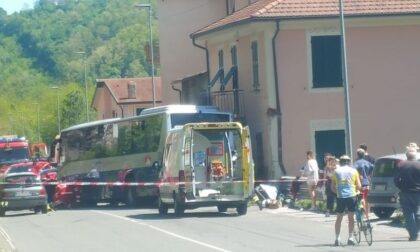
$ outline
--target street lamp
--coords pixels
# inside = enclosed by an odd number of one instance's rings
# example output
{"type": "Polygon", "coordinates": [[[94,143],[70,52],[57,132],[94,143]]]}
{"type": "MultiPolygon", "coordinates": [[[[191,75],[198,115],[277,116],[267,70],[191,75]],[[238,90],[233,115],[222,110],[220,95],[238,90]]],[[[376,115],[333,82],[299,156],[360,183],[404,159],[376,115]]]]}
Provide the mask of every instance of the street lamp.
{"type": "Polygon", "coordinates": [[[152,13],[152,7],[150,3],[148,4],[136,4],[135,7],[142,8],[148,8],[149,10],[149,38],[150,48],[151,58],[152,76],[152,85],[153,103],[153,107],[157,106],[156,105],[155,85],[154,76],[154,51],[153,47],[152,28],[152,23],[151,25],[152,19],[151,21],[152,13]]]}
{"type": "Polygon", "coordinates": [[[59,100],[59,88],[58,86],[55,86],[51,87],[51,89],[55,89],[56,90],[57,102],[57,121],[58,129],[58,133],[59,135],[61,130],[60,119],[60,115],[59,100]]]}
{"type": "Polygon", "coordinates": [[[38,102],[34,102],[36,103],[32,103],[37,106],[37,133],[38,143],[40,143],[41,142],[40,137],[40,119],[39,108],[39,104],[38,102]]]}
{"type": "Polygon", "coordinates": [[[86,111],[86,119],[88,123],[90,121],[89,116],[88,99],[88,95],[87,78],[87,74],[86,57],[86,52],[84,51],[76,51],[78,52],[74,52],[74,53],[83,55],[84,69],[84,77],[85,93],[86,111]]]}
{"type": "Polygon", "coordinates": [[[347,66],[346,45],[345,30],[344,15],[344,9],[343,0],[339,0],[340,23],[341,33],[341,46],[342,62],[343,84],[344,88],[345,104],[346,130],[346,153],[353,159],[352,150],[352,138],[351,129],[350,106],[349,96],[348,83],[347,66]]]}

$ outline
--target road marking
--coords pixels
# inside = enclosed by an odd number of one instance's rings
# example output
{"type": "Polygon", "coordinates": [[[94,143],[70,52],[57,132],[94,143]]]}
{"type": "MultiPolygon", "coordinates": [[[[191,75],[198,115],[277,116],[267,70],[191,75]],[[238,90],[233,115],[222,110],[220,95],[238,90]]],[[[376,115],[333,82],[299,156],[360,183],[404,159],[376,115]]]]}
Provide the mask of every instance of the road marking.
{"type": "Polygon", "coordinates": [[[1,227],[0,228],[0,235],[2,235],[8,244],[12,252],[13,251],[17,251],[15,246],[13,244],[10,237],[5,230],[1,227]]]}
{"type": "Polygon", "coordinates": [[[231,251],[221,248],[217,247],[207,243],[202,242],[183,236],[174,233],[160,228],[155,226],[137,221],[133,219],[113,214],[101,211],[93,210],[91,211],[94,212],[110,216],[124,220],[132,222],[136,224],[137,224],[148,227],[155,230],[166,234],[177,238],[191,242],[205,247],[213,249],[218,251],[229,252],[231,251]]]}

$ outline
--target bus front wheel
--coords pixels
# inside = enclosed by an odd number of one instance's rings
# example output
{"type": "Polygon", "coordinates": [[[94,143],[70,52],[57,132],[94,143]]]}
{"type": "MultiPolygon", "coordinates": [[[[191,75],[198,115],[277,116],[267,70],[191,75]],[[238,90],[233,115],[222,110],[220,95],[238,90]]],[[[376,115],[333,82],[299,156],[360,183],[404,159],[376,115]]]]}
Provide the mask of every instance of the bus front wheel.
{"type": "Polygon", "coordinates": [[[168,212],[168,205],[165,203],[163,203],[159,195],[158,202],[158,210],[160,215],[166,215],[168,212]]]}
{"type": "Polygon", "coordinates": [[[135,206],[137,202],[136,203],[137,197],[136,188],[134,187],[129,187],[127,190],[127,197],[126,195],[127,201],[127,205],[131,206],[135,206]]]}

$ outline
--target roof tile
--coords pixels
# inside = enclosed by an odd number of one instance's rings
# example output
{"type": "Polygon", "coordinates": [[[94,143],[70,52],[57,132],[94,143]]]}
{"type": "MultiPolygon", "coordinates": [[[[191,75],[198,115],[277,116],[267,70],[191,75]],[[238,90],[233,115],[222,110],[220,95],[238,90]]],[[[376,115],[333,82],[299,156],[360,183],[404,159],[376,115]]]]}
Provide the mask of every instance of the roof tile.
{"type": "MultiPolygon", "coordinates": [[[[126,78],[104,79],[99,79],[95,81],[98,83],[103,82],[108,88],[111,92],[115,99],[118,104],[127,103],[145,103],[153,101],[152,92],[152,81],[151,77],[141,77],[139,78],[126,78]],[[128,93],[128,83],[135,83],[135,88],[136,94],[135,98],[129,98],[128,93]]],[[[155,95],[156,101],[161,101],[161,77],[154,77],[155,87],[155,95]]]]}
{"type": "MultiPolygon", "coordinates": [[[[191,35],[195,36],[232,24],[247,20],[254,19],[281,18],[300,18],[321,17],[338,16],[339,12],[339,0],[260,0],[222,19],[217,21],[202,29],[195,32],[191,35]]],[[[345,15],[358,16],[381,15],[420,14],[420,0],[343,0],[344,10],[345,15]]]]}

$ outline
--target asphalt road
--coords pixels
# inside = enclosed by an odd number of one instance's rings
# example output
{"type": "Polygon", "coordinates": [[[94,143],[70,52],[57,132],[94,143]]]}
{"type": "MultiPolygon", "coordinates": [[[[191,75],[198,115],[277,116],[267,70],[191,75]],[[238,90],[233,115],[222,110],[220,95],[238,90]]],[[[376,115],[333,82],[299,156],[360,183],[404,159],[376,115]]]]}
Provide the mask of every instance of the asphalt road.
{"type": "MultiPolygon", "coordinates": [[[[0,219],[0,251],[56,252],[79,251],[99,251],[103,252],[112,251],[241,251],[357,251],[419,251],[420,241],[414,242],[407,242],[408,237],[406,231],[401,227],[392,226],[389,221],[380,221],[373,219],[373,227],[374,243],[370,248],[365,241],[356,246],[333,247],[334,235],[334,224],[335,216],[326,218],[323,214],[289,209],[285,207],[277,209],[266,209],[259,211],[257,207],[250,207],[246,216],[238,216],[233,209],[225,213],[218,213],[216,208],[203,208],[187,211],[184,217],[180,218],[175,217],[170,209],[169,216],[163,217],[159,216],[156,209],[130,209],[123,206],[117,207],[100,206],[96,208],[82,209],[60,210],[46,214],[34,214],[28,211],[14,212],[8,212],[6,216],[0,219]]],[[[348,235],[346,224],[342,229],[342,240],[346,240],[348,235]]]]}

